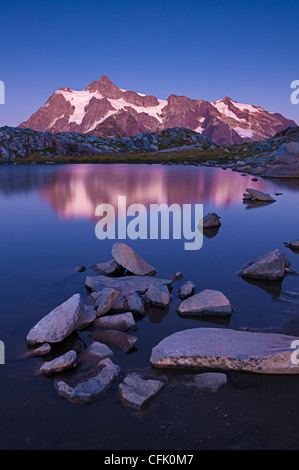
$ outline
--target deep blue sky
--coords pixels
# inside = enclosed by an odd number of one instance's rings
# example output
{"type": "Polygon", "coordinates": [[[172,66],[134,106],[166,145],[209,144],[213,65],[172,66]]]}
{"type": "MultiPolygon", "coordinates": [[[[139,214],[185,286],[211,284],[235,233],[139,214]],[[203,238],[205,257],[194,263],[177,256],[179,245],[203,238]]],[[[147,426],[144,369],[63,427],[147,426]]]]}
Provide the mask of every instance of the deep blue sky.
{"type": "Polygon", "coordinates": [[[299,80],[298,53],[299,35],[299,0],[253,0],[249,1],[187,0],[130,0],[84,1],[66,0],[16,1],[0,2],[0,79],[6,84],[6,105],[0,105],[0,125],[16,125],[25,120],[42,105],[55,90],[61,87],[83,89],[91,82],[105,75],[121,88],[152,94],[160,98],[167,98],[171,93],[209,100],[220,99],[227,95],[238,101],[262,106],[269,111],[276,111],[299,122],[299,105],[292,105],[290,101],[290,85],[293,80],[299,80]]]}

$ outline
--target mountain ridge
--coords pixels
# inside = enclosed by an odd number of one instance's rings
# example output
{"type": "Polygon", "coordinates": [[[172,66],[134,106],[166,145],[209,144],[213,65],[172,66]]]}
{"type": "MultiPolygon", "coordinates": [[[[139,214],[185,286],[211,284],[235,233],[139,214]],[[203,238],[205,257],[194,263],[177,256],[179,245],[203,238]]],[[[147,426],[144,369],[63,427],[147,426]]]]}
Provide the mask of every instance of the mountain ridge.
{"type": "Polygon", "coordinates": [[[191,99],[185,96],[170,94],[166,100],[156,98],[155,96],[122,89],[115,85],[106,75],[93,82],[81,91],[76,91],[69,88],[61,88],[53,93],[44,105],[26,121],[21,123],[18,127],[24,127],[39,131],[49,131],[53,133],[64,132],[76,132],[89,134],[101,137],[128,137],[144,132],[156,132],[167,128],[180,127],[188,128],[212,140],[219,145],[229,145],[240,144],[244,142],[261,141],[274,136],[278,132],[297,124],[278,113],[270,113],[258,106],[239,103],[227,96],[220,100],[209,102],[203,99],[191,99]]]}

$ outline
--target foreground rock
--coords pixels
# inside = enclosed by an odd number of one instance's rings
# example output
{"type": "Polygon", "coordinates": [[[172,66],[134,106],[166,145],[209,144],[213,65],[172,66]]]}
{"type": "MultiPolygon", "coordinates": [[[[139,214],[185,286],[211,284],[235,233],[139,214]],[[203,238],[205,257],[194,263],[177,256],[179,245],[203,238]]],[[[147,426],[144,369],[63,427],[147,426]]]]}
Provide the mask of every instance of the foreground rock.
{"type": "Polygon", "coordinates": [[[276,202],[276,200],[270,196],[270,195],[257,190],[248,188],[247,190],[246,188],[247,193],[252,196],[255,200],[267,202],[276,202]]]}
{"type": "Polygon", "coordinates": [[[98,341],[102,343],[106,344],[121,351],[122,352],[127,353],[131,351],[137,341],[137,337],[128,334],[124,332],[113,330],[105,330],[101,331],[98,331],[94,333],[90,334],[90,336],[94,341],[98,341]]]}
{"type": "Polygon", "coordinates": [[[51,351],[51,346],[48,344],[47,343],[40,345],[40,346],[33,349],[31,349],[26,353],[24,357],[26,358],[35,357],[40,357],[49,354],[51,351]]]}
{"type": "Polygon", "coordinates": [[[189,297],[194,294],[195,286],[192,281],[186,281],[183,286],[180,287],[178,291],[178,295],[181,300],[183,300],[189,297]]]}
{"type": "Polygon", "coordinates": [[[104,288],[103,290],[99,292],[95,301],[94,305],[97,311],[97,317],[100,317],[106,314],[112,307],[115,302],[120,296],[122,292],[123,291],[111,288],[104,288]]]}
{"type": "Polygon", "coordinates": [[[55,373],[61,372],[70,368],[76,366],[76,362],[78,357],[76,352],[72,350],[61,356],[52,361],[44,363],[39,370],[37,374],[38,375],[49,375],[55,373]]]}
{"type": "Polygon", "coordinates": [[[255,261],[249,263],[242,268],[237,274],[242,277],[247,278],[251,278],[273,280],[281,280],[285,276],[287,268],[291,265],[287,258],[285,254],[281,250],[277,249],[269,253],[264,256],[262,256],[255,261]]]}
{"type": "Polygon", "coordinates": [[[201,315],[205,314],[210,315],[231,315],[233,309],[231,304],[225,295],[221,292],[207,289],[197,294],[188,298],[181,303],[178,309],[178,313],[181,315],[201,315]]]}
{"type": "Polygon", "coordinates": [[[95,293],[100,291],[106,288],[110,288],[121,291],[121,295],[119,297],[114,303],[110,309],[114,312],[122,312],[131,311],[138,314],[145,315],[144,300],[140,297],[153,285],[159,288],[163,286],[171,286],[173,281],[168,279],[161,279],[149,276],[128,276],[120,278],[110,278],[103,276],[99,276],[97,277],[86,277],[86,287],[94,291],[91,295],[94,299],[95,293]]]}
{"type": "Polygon", "coordinates": [[[97,274],[101,275],[110,276],[118,276],[122,275],[124,270],[123,269],[114,259],[104,262],[100,263],[90,266],[91,270],[92,268],[97,274]]]}
{"type": "Polygon", "coordinates": [[[99,342],[95,341],[85,350],[81,352],[78,358],[79,365],[80,369],[87,367],[89,370],[93,366],[100,361],[108,358],[113,360],[114,355],[110,348],[106,345],[99,342]]]}
{"type": "Polygon", "coordinates": [[[167,286],[163,286],[157,287],[156,286],[152,284],[147,291],[145,295],[146,300],[147,300],[153,305],[158,307],[167,308],[169,305],[170,301],[172,297],[168,290],[167,286]]]}
{"type": "Polygon", "coordinates": [[[209,213],[200,221],[199,226],[202,222],[202,226],[204,230],[214,228],[218,228],[221,226],[220,217],[215,213],[209,213]]]}
{"type": "Polygon", "coordinates": [[[88,372],[88,376],[84,380],[84,373],[81,378],[82,380],[76,385],[70,385],[63,381],[55,381],[55,387],[59,395],[73,403],[90,403],[100,396],[109,391],[115,379],[117,378],[121,371],[120,367],[116,365],[109,359],[104,359],[97,364],[92,370],[88,372]]]}
{"type": "Polygon", "coordinates": [[[291,243],[286,244],[287,247],[295,251],[299,251],[299,239],[297,239],[290,242],[291,243]]]}
{"type": "Polygon", "coordinates": [[[198,328],[178,332],[164,339],[153,349],[150,361],[152,365],[161,368],[189,368],[200,370],[244,371],[265,374],[299,374],[299,364],[292,364],[291,355],[294,351],[291,347],[293,341],[299,338],[282,335],[245,332],[228,329],[208,328],[198,328]]]}
{"type": "Polygon", "coordinates": [[[94,326],[100,329],[105,330],[114,330],[121,331],[125,332],[129,330],[136,330],[137,326],[133,316],[131,312],[125,312],[127,313],[120,314],[110,315],[99,318],[94,322],[94,326]]]}
{"type": "Polygon", "coordinates": [[[62,341],[74,331],[81,327],[84,322],[86,313],[83,301],[79,294],[75,294],[65,302],[47,315],[31,329],[27,336],[27,340],[30,344],[47,343],[57,343],[62,341]]]}
{"type": "Polygon", "coordinates": [[[164,387],[164,383],[160,381],[156,380],[147,380],[143,378],[136,374],[130,374],[124,378],[123,382],[118,386],[118,391],[120,398],[124,403],[124,404],[130,408],[140,410],[149,404],[150,400],[164,387]]]}
{"type": "Polygon", "coordinates": [[[137,254],[132,248],[123,243],[114,243],[112,250],[112,255],[115,260],[118,264],[126,269],[133,274],[141,276],[153,276],[157,271],[137,254]]]}

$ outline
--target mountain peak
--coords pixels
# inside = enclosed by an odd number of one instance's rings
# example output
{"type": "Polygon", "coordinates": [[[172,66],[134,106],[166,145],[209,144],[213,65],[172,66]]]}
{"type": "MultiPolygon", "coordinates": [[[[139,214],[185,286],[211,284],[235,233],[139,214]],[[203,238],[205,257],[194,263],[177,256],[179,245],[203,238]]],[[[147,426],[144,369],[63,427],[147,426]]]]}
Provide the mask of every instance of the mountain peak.
{"type": "Polygon", "coordinates": [[[119,99],[121,98],[123,94],[122,90],[115,85],[113,83],[108,77],[104,75],[98,80],[91,83],[85,90],[91,92],[89,93],[95,92],[99,92],[103,97],[113,99],[119,99]]]}

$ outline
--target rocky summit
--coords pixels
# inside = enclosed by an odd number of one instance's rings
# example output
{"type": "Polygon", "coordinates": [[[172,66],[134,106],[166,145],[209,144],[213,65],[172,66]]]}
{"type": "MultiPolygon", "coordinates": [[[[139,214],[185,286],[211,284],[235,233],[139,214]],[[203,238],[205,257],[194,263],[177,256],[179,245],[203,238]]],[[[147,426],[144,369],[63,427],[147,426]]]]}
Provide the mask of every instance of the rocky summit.
{"type": "Polygon", "coordinates": [[[203,99],[193,99],[183,96],[172,94],[166,99],[159,99],[155,96],[122,89],[116,86],[108,77],[104,76],[89,85],[83,91],[76,91],[69,88],[62,88],[54,92],[43,106],[26,121],[21,123],[20,127],[30,128],[39,131],[55,133],[66,132],[76,132],[103,137],[124,137],[133,136],[139,133],[160,131],[167,128],[178,127],[188,128],[199,133],[220,145],[229,145],[268,139],[279,131],[296,124],[277,113],[270,113],[258,106],[239,103],[228,97],[215,101],[209,102],[203,99]]]}

